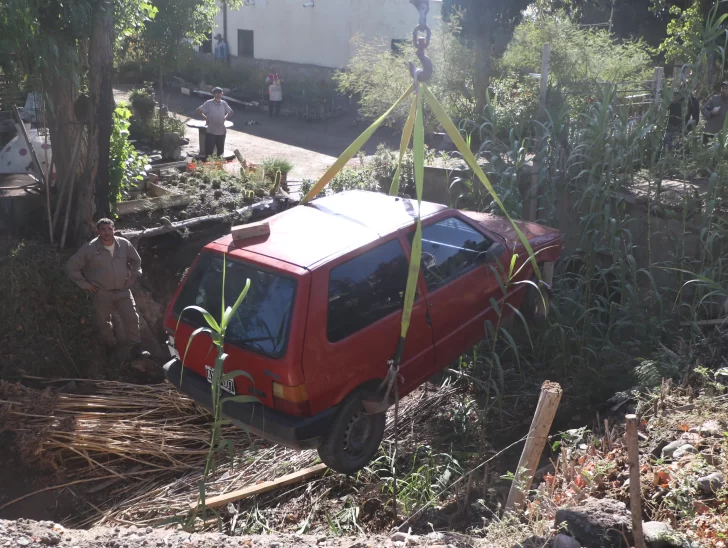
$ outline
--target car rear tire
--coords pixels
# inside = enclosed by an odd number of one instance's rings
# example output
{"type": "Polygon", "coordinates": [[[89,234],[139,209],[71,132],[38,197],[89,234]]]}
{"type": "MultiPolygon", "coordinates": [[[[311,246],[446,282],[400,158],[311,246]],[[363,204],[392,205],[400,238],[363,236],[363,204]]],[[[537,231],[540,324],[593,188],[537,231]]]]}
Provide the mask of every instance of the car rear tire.
{"type": "Polygon", "coordinates": [[[382,441],[385,427],[386,413],[368,414],[362,405],[363,391],[356,391],[344,400],[324,439],[318,449],[319,457],[329,468],[344,474],[352,474],[358,471],[368,464],[376,453],[382,441]]]}

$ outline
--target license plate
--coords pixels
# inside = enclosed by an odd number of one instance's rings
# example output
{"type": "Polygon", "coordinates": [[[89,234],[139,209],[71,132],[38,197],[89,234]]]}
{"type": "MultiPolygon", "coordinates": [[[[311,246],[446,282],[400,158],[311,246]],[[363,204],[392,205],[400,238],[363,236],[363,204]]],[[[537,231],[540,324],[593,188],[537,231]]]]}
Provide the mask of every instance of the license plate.
{"type": "MultiPolygon", "coordinates": [[[[221,383],[221,388],[225,391],[232,395],[236,395],[234,383],[234,379],[229,379],[226,381],[221,383]]],[[[214,371],[214,368],[209,366],[205,366],[206,370],[207,378],[208,382],[212,383],[214,371]]]]}

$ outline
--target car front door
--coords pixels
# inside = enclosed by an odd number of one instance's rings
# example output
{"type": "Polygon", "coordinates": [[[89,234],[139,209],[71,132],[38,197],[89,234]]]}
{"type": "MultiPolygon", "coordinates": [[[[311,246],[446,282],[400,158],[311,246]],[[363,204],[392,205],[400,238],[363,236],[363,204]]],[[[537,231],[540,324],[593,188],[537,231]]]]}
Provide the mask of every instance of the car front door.
{"type": "Polygon", "coordinates": [[[457,358],[485,336],[485,319],[496,323],[497,315],[489,299],[501,300],[502,294],[496,275],[484,259],[485,253],[496,241],[483,233],[457,214],[452,215],[429,223],[423,227],[422,246],[422,272],[428,291],[427,300],[435,341],[436,369],[440,369],[457,358]]]}
{"type": "MultiPolygon", "coordinates": [[[[372,379],[383,379],[387,372],[387,362],[393,358],[399,341],[403,302],[408,270],[408,258],[404,252],[404,241],[394,234],[390,239],[378,242],[350,253],[317,270],[312,286],[310,319],[307,331],[304,358],[304,373],[307,379],[315,379],[310,388],[311,401],[336,403],[362,383],[372,379]]],[[[427,305],[420,286],[413,309],[410,326],[401,362],[401,395],[410,391],[434,370],[434,349],[433,332],[428,320],[427,305]]]]}

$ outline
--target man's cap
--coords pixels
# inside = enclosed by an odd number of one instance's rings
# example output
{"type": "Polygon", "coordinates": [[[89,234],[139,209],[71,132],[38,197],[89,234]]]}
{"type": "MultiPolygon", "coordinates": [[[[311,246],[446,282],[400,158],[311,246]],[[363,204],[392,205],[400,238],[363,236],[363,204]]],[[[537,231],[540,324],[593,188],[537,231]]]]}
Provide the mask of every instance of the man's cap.
{"type": "Polygon", "coordinates": [[[222,40],[223,37],[222,37],[221,33],[218,33],[215,37],[215,39],[220,40],[222,40]]]}
{"type": "Polygon", "coordinates": [[[218,87],[214,87],[212,90],[212,93],[215,94],[219,93],[223,93],[223,92],[222,88],[218,87]]]}

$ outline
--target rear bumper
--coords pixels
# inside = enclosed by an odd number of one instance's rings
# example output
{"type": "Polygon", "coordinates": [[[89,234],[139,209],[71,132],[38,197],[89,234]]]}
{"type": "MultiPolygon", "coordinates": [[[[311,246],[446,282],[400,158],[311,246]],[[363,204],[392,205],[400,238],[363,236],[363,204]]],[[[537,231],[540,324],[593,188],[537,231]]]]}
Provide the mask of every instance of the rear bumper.
{"type": "MultiPolygon", "coordinates": [[[[295,417],[278,412],[259,403],[251,403],[225,402],[223,395],[222,414],[238,426],[258,436],[273,442],[297,450],[318,448],[335,414],[335,408],[331,408],[312,417],[295,417]]],[[[169,382],[204,408],[212,411],[212,402],[211,385],[202,376],[187,368],[182,372],[182,365],[178,359],[173,359],[164,366],[165,376],[169,382]]]]}

